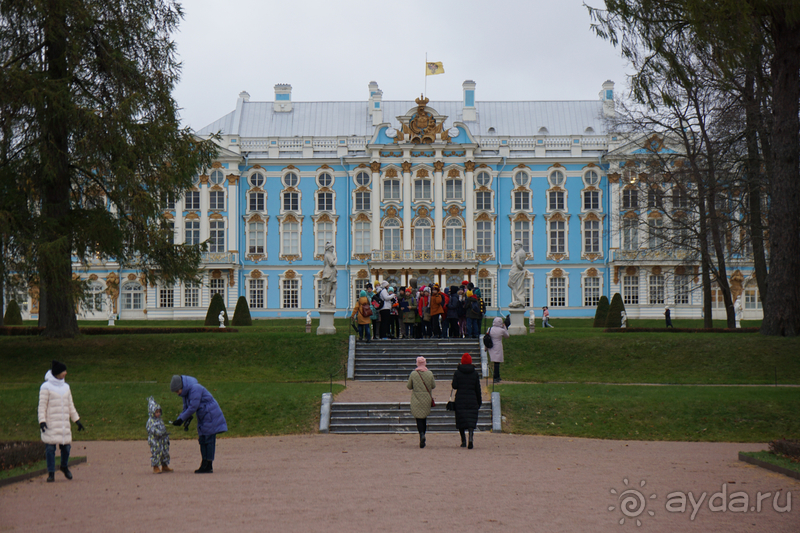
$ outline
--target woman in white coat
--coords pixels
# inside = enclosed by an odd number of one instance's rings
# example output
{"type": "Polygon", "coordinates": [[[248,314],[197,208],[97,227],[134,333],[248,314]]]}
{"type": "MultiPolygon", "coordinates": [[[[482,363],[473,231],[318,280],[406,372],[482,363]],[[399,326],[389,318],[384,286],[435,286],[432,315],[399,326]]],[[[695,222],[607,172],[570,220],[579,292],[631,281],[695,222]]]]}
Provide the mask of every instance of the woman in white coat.
{"type": "Polygon", "coordinates": [[[504,362],[503,339],[510,336],[502,317],[495,317],[491,326],[487,332],[493,343],[492,347],[488,349],[488,353],[491,360],[494,364],[493,382],[497,383],[501,382],[500,373],[500,364],[504,362]]]}
{"type": "Polygon", "coordinates": [[[66,367],[63,363],[53,360],[51,370],[46,373],[44,382],[40,388],[38,410],[38,417],[42,440],[46,445],[46,459],[48,474],[47,482],[53,482],[55,469],[55,446],[59,445],[61,457],[61,470],[70,481],[73,477],[68,467],[72,436],[71,434],[70,419],[76,423],[79,431],[85,429],[74,406],[69,385],[65,383],[66,367]]]}

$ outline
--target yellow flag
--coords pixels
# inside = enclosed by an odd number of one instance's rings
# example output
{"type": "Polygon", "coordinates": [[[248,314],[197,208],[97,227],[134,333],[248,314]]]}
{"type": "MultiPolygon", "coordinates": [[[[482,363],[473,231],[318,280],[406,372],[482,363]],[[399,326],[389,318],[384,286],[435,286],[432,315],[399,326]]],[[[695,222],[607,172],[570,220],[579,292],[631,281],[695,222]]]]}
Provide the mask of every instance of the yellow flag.
{"type": "Polygon", "coordinates": [[[425,72],[427,77],[429,75],[435,75],[445,73],[442,62],[427,62],[425,72]]]}

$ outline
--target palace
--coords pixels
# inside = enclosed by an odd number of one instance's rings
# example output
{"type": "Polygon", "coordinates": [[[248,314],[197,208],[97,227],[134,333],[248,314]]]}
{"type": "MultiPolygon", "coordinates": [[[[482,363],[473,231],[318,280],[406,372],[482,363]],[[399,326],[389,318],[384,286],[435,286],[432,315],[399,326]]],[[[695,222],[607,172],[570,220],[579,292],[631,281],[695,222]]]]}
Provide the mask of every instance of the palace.
{"type": "MultiPolygon", "coordinates": [[[[638,222],[658,217],[659,209],[683,207],[668,183],[640,182],[622,167],[643,153],[642,139],[633,141],[609,130],[614,113],[614,82],[604,82],[598,98],[582,101],[479,101],[474,81],[464,81],[461,101],[384,101],[377,83],[370,83],[366,100],[353,102],[294,102],[291,85],[276,84],[273,102],[252,102],[247,91],[240,94],[233,111],[195,133],[203,139],[219,133],[219,156],[210,169],[195,178],[194,187],[164,209],[178,243],[209,242],[202,262],[203,283],[145,287],[136,272],[109,261],[74,265],[74,272],[90,281],[92,297],[80,310],[80,318],[105,319],[111,309],[123,319],[203,318],[212,294],[221,293],[231,314],[239,296],[246,296],[253,318],[300,317],[319,306],[318,278],[326,242],[334,243],[339,268],[335,305],[344,317],[367,281],[384,280],[401,287],[414,277],[422,284],[458,285],[465,279],[480,287],[491,316],[507,306],[512,296],[507,284],[515,240],[520,240],[527,253],[526,304],[533,309],[548,305],[553,317],[593,317],[600,295],[622,294],[629,318],[662,317],[664,304],[671,306],[673,318],[700,318],[702,306],[698,260],[686,250],[662,247],[658,235],[637,231],[638,222]]],[[[751,259],[733,254],[728,268],[734,295],[741,294],[748,320],[762,315],[751,259]]],[[[36,289],[11,296],[22,300],[25,318],[37,317],[36,289]]],[[[720,292],[714,291],[714,318],[725,318],[720,292]]]]}

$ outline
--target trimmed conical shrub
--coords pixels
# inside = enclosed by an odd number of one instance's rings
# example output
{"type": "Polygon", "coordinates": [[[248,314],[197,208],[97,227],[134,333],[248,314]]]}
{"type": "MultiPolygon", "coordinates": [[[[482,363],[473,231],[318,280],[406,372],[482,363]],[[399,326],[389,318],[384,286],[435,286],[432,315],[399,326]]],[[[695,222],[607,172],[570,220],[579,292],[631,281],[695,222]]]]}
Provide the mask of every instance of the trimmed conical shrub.
{"type": "Polygon", "coordinates": [[[609,308],[605,324],[606,328],[617,328],[621,327],[621,313],[625,310],[622,298],[619,293],[615,293],[612,298],[609,308]]]}
{"type": "Polygon", "coordinates": [[[6,308],[6,312],[4,316],[4,326],[12,326],[23,325],[21,313],[19,306],[15,300],[11,300],[6,308]]]}
{"type": "Polygon", "coordinates": [[[608,314],[609,308],[610,307],[608,298],[604,294],[600,299],[597,307],[593,325],[595,327],[605,327],[608,314]]]}
{"type": "Polygon", "coordinates": [[[219,320],[218,318],[220,311],[224,311],[225,325],[229,326],[229,319],[222,296],[218,293],[212,297],[205,320],[204,325],[209,326],[219,326],[219,320]]]}
{"type": "Polygon", "coordinates": [[[248,302],[244,296],[240,296],[237,302],[233,318],[231,322],[232,326],[252,326],[252,319],[250,314],[248,302]]]}

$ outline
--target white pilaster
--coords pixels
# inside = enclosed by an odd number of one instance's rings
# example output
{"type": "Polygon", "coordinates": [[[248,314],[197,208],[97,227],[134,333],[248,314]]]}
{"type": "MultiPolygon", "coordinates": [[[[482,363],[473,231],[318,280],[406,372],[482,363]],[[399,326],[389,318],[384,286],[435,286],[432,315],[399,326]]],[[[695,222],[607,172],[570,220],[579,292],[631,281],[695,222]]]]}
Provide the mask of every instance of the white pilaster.
{"type": "Polygon", "coordinates": [[[411,175],[410,169],[407,173],[405,170],[402,174],[403,178],[403,250],[412,250],[411,231],[412,216],[411,175]]]}
{"type": "MultiPolygon", "coordinates": [[[[474,172],[467,170],[465,173],[465,189],[466,207],[465,212],[466,238],[465,249],[470,250],[475,250],[474,231],[474,211],[475,207],[474,180],[474,172]]],[[[468,168],[475,168],[471,164],[468,168]]]]}
{"type": "Polygon", "coordinates": [[[228,219],[226,223],[226,228],[228,235],[228,250],[238,250],[238,229],[239,225],[238,216],[238,187],[239,179],[234,182],[230,180],[228,182],[228,219]]]}
{"type": "Polygon", "coordinates": [[[200,195],[200,242],[205,242],[209,237],[209,218],[208,214],[209,204],[209,183],[199,183],[200,195]]]}
{"type": "Polygon", "coordinates": [[[372,217],[371,232],[372,250],[380,250],[380,223],[381,219],[380,214],[380,197],[381,193],[380,188],[380,172],[372,172],[372,193],[371,197],[372,217]]]}
{"type": "Polygon", "coordinates": [[[175,244],[183,244],[185,241],[183,210],[183,198],[178,198],[175,202],[175,213],[176,213],[174,221],[174,240],[175,244]]]}
{"type": "Polygon", "coordinates": [[[435,171],[434,174],[434,243],[434,250],[443,250],[443,188],[442,171],[435,171]]]}

